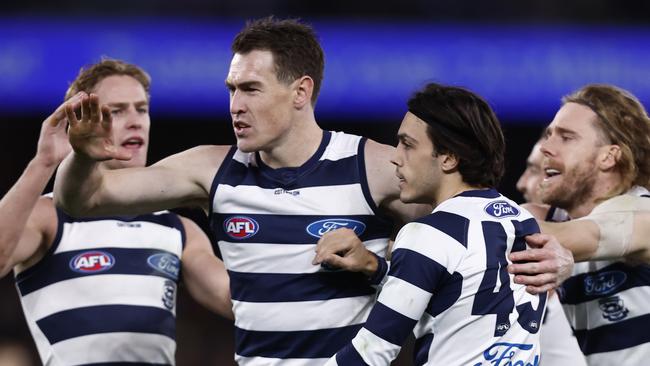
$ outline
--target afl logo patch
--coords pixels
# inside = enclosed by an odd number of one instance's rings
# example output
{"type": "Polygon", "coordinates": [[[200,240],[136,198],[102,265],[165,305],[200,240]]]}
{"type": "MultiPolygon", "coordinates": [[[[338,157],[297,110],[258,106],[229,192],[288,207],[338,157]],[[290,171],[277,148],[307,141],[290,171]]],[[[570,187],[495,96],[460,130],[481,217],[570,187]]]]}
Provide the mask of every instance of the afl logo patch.
{"type": "Polygon", "coordinates": [[[319,238],[331,231],[341,228],[347,228],[353,230],[357,236],[361,236],[362,233],[365,232],[366,226],[363,222],[355,220],[349,219],[338,218],[329,219],[321,220],[313,222],[306,227],[306,231],[312,236],[319,238]]]}
{"type": "Polygon", "coordinates": [[[494,217],[498,218],[511,217],[515,217],[520,214],[519,210],[505,201],[497,201],[487,204],[484,210],[487,214],[494,217]]]}
{"type": "Polygon", "coordinates": [[[224,222],[224,230],[226,234],[230,237],[234,239],[240,240],[245,239],[251,237],[257,233],[259,229],[259,225],[254,219],[244,216],[235,216],[228,219],[224,222]]]}
{"type": "Polygon", "coordinates": [[[111,254],[101,251],[89,251],[77,255],[70,261],[69,265],[72,270],[79,273],[96,273],[108,270],[114,266],[115,260],[111,254]]]}

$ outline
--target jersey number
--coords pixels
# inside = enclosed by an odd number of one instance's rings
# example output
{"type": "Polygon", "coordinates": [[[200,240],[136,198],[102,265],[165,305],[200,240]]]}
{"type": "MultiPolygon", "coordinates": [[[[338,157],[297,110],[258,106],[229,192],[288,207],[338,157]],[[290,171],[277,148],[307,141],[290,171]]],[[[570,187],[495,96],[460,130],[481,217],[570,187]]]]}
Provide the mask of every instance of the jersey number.
{"type": "MultiPolygon", "coordinates": [[[[498,337],[504,335],[511,327],[509,316],[513,311],[515,304],[513,292],[510,286],[510,281],[507,269],[508,262],[506,258],[507,236],[502,224],[495,222],[482,222],[486,251],[486,270],[484,274],[478,291],[473,302],[472,315],[496,314],[496,320],[494,336],[498,337]]],[[[531,333],[537,333],[539,329],[547,294],[539,294],[539,304],[535,311],[530,301],[516,306],[519,316],[517,320],[521,327],[531,333]]],[[[515,238],[512,248],[512,252],[520,251],[526,248],[522,226],[520,222],[512,222],[515,226],[515,238]]]]}

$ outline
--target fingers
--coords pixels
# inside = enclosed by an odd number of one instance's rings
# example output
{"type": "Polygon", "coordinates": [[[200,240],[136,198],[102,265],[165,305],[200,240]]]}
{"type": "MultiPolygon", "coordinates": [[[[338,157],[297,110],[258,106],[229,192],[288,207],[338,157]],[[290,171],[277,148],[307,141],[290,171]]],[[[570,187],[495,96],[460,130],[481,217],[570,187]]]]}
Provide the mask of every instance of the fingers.
{"type": "Polygon", "coordinates": [[[542,286],[528,286],[526,287],[526,291],[533,295],[535,295],[549,292],[557,288],[557,286],[550,284],[542,286]]]}
{"type": "Polygon", "coordinates": [[[529,249],[526,250],[515,252],[510,253],[508,257],[512,262],[541,261],[545,259],[553,258],[553,254],[550,250],[544,249],[529,249]]]}
{"type": "Polygon", "coordinates": [[[73,110],[78,107],[83,95],[86,93],[83,92],[79,92],[60,105],[48,118],[47,120],[50,126],[57,127],[60,123],[62,121],[67,118],[66,109],[68,105],[72,105],[73,110]]]}
{"type": "Polygon", "coordinates": [[[530,247],[542,247],[548,243],[552,240],[552,237],[548,235],[539,233],[534,234],[526,236],[525,239],[527,243],[530,247]]]}
{"type": "Polygon", "coordinates": [[[95,94],[90,94],[88,101],[89,111],[89,115],[91,122],[98,122],[102,121],[101,116],[102,118],[102,113],[100,108],[98,96],[95,94]]]}

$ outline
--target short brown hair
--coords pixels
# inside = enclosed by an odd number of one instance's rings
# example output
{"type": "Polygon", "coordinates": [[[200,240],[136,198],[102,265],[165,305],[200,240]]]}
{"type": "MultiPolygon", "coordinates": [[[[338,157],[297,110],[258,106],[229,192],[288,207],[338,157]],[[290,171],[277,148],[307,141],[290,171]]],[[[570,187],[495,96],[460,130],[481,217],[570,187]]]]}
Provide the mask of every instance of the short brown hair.
{"type": "Polygon", "coordinates": [[[434,146],[434,154],[452,154],[458,159],[458,169],[464,182],[483,188],[496,188],[502,178],[505,168],[504,164],[505,140],[497,117],[486,101],[475,93],[462,88],[430,83],[412,97],[408,102],[408,110],[420,119],[427,123],[427,132],[434,146]]]}
{"type": "Polygon", "coordinates": [[[276,71],[276,77],[280,81],[288,84],[303,76],[308,76],[312,78],[314,83],[313,93],[311,99],[312,105],[315,105],[322,82],[324,69],[324,54],[314,31],[309,25],[302,23],[296,19],[277,20],[273,16],[265,18],[247,22],[245,27],[238,33],[233,42],[231,48],[233,53],[246,54],[254,50],[266,50],[272,53],[276,71]]]}
{"type": "Polygon", "coordinates": [[[602,84],[589,84],[562,99],[562,103],[577,103],[588,107],[598,116],[597,120],[598,128],[606,144],[614,144],[619,146],[621,150],[621,156],[617,163],[616,168],[621,175],[622,181],[610,194],[611,196],[623,193],[635,185],[648,187],[650,182],[650,120],[644,107],[634,95],[627,91],[612,85],[602,84]]]}
{"type": "Polygon", "coordinates": [[[100,62],[81,68],[77,77],[71,84],[65,95],[65,101],[81,91],[88,93],[92,92],[98,83],[105,78],[114,75],[124,75],[132,77],[141,83],[149,99],[151,79],[149,75],[141,68],[136,65],[125,62],[120,60],[108,58],[102,58],[100,62]]]}

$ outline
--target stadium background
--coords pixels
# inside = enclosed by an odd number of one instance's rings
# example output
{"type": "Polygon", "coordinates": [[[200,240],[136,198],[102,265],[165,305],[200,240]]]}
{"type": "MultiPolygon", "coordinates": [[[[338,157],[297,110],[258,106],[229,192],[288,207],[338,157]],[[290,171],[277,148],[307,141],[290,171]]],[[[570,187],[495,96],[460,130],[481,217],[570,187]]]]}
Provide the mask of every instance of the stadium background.
{"type": "MultiPolygon", "coordinates": [[[[584,0],[567,1],[551,0],[485,2],[478,0],[458,2],[437,2],[422,0],[376,0],[311,2],[292,0],[187,1],[155,0],[92,2],[69,0],[50,2],[26,0],[0,3],[0,182],[0,194],[5,195],[33,155],[41,122],[59,104],[66,89],[82,65],[96,62],[102,56],[121,58],[143,66],[153,77],[152,85],[150,162],[199,144],[229,144],[235,142],[229,122],[227,92],[223,84],[231,56],[228,44],[247,19],[274,14],[280,17],[299,17],[314,24],[326,53],[325,79],[315,115],[323,128],[362,134],[378,141],[392,144],[409,95],[428,80],[468,87],[486,97],[501,119],[507,141],[507,172],[499,189],[506,195],[521,200],[514,187],[530,148],[559,106],[561,96],[589,82],[610,82],[634,92],[647,107],[650,102],[650,3],[644,1],[584,0]]],[[[178,365],[232,365],[233,336],[231,324],[201,309],[181,288],[178,305],[178,365]]],[[[18,301],[11,275],[0,280],[0,345],[19,342],[34,350],[18,301]]],[[[199,221],[203,218],[195,212],[182,211],[199,221]]],[[[409,365],[408,357],[403,357],[394,364],[409,365]]]]}

